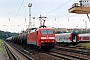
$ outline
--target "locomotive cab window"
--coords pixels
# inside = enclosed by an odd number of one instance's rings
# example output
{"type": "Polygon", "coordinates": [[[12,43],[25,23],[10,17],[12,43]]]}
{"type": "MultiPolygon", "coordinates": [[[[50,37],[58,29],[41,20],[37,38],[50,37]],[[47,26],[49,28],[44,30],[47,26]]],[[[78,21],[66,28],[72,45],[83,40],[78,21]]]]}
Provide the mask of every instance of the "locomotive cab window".
{"type": "Polygon", "coordinates": [[[41,32],[40,30],[41,34],[54,34],[54,31],[52,30],[41,30],[41,32]]]}

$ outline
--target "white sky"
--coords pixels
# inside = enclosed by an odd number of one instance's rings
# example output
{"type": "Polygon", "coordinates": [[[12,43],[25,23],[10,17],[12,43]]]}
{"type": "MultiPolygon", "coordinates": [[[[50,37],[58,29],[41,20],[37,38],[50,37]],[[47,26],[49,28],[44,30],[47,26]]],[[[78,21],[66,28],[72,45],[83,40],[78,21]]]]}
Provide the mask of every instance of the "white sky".
{"type": "Polygon", "coordinates": [[[79,0],[0,0],[0,30],[14,32],[21,32],[19,31],[24,30],[28,27],[29,21],[29,11],[28,4],[31,3],[32,3],[31,12],[31,16],[34,17],[35,17],[35,26],[37,27],[40,25],[39,20],[40,13],[42,16],[46,16],[47,17],[45,25],[46,24],[47,26],[54,27],[52,26],[56,27],[71,28],[76,28],[77,25],[79,29],[80,28],[85,28],[85,21],[87,21],[87,27],[90,28],[90,23],[86,15],[82,14],[80,14],[68,13],[68,9],[72,6],[73,3],[79,3],[79,0]],[[69,23],[68,20],[68,15],[69,17],[69,23]],[[10,22],[9,20],[10,17],[10,22]],[[26,22],[25,20],[26,17],[26,22]],[[56,17],[56,22],[55,20],[56,17]]]}

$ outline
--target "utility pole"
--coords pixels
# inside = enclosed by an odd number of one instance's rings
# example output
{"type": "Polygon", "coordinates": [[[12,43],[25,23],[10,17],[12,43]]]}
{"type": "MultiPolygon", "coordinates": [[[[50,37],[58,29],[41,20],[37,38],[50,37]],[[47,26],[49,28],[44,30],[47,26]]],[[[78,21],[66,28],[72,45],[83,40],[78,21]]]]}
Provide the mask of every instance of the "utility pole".
{"type": "Polygon", "coordinates": [[[35,27],[35,17],[33,17],[33,27],[35,27]]]}
{"type": "Polygon", "coordinates": [[[85,21],[85,30],[87,30],[87,21],[85,21]]]}
{"type": "Polygon", "coordinates": [[[30,3],[28,4],[29,10],[29,28],[28,26],[29,29],[32,28],[32,24],[31,17],[31,11],[32,3],[30,3]]]}
{"type": "Polygon", "coordinates": [[[82,0],[78,1],[80,2],[80,6],[82,7],[82,0]]]}

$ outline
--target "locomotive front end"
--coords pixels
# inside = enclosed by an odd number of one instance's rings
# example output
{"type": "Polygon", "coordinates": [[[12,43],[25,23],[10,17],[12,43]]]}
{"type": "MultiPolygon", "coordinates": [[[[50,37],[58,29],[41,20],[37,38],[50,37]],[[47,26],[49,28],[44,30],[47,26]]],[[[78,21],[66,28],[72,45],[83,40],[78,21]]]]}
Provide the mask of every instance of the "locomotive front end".
{"type": "Polygon", "coordinates": [[[40,45],[42,49],[51,49],[55,46],[56,42],[54,29],[50,29],[44,28],[45,29],[40,29],[39,32],[40,33],[39,38],[40,36],[39,41],[39,47],[40,45]]]}

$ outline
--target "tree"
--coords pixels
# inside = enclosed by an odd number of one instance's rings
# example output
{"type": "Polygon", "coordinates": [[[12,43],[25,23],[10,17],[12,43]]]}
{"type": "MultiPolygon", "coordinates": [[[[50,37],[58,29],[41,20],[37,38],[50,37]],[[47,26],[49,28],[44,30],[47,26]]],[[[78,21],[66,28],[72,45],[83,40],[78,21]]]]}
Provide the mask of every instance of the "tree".
{"type": "Polygon", "coordinates": [[[0,39],[6,40],[6,38],[13,36],[15,36],[19,34],[17,33],[5,32],[0,30],[0,39]]]}

